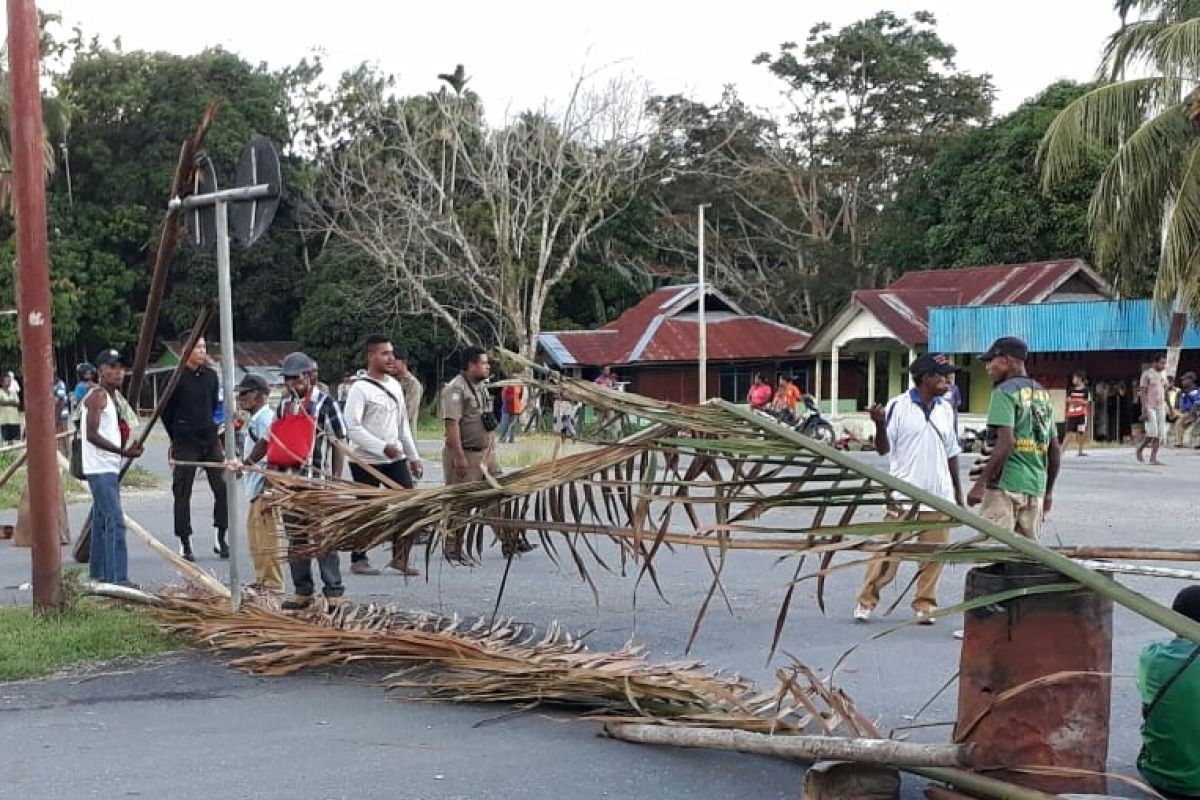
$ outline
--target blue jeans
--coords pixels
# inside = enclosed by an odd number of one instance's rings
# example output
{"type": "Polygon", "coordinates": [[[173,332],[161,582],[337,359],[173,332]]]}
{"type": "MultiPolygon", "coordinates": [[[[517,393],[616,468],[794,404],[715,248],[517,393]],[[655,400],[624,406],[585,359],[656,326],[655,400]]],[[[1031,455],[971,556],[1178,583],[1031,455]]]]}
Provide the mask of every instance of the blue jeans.
{"type": "Polygon", "coordinates": [[[93,498],[89,576],[94,580],[115,583],[128,581],[128,567],[126,541],[126,528],[120,500],[118,473],[102,473],[86,477],[93,498]]]}
{"type": "Polygon", "coordinates": [[[514,441],[519,425],[521,415],[517,414],[512,414],[506,410],[502,410],[502,416],[498,431],[498,440],[502,443],[514,441]]]}

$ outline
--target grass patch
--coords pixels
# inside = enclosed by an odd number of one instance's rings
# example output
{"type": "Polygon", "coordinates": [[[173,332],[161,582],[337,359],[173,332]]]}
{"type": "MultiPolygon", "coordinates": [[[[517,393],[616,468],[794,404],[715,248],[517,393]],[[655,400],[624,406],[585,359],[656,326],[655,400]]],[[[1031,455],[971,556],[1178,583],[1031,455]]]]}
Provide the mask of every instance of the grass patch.
{"type": "Polygon", "coordinates": [[[142,467],[134,465],[128,471],[122,480],[121,485],[123,489],[149,489],[156,488],[164,484],[164,479],[160,476],[142,467]]]}
{"type": "MultiPolygon", "coordinates": [[[[591,449],[592,445],[578,442],[564,442],[559,445],[560,437],[556,435],[539,434],[520,437],[513,443],[497,444],[496,448],[498,464],[507,469],[517,469],[552,460],[555,456],[555,448],[558,447],[557,457],[562,457],[591,449]]],[[[440,463],[442,456],[442,447],[433,448],[426,447],[419,450],[423,460],[440,463]]]]}
{"type": "Polygon", "coordinates": [[[56,616],[40,616],[30,608],[18,607],[0,609],[0,681],[11,681],[46,676],[71,665],[124,657],[147,656],[178,648],[179,640],[159,630],[148,615],[111,606],[93,599],[82,599],[72,609],[56,616]]]}
{"type": "MultiPolygon", "coordinates": [[[[0,509],[12,509],[17,508],[21,495],[26,487],[27,475],[26,469],[22,466],[9,481],[0,488],[0,509]]],[[[61,478],[63,488],[70,500],[72,495],[87,495],[88,491],[85,484],[64,473],[61,478]]],[[[0,453],[0,473],[2,473],[20,457],[20,452],[14,452],[0,453]]]]}

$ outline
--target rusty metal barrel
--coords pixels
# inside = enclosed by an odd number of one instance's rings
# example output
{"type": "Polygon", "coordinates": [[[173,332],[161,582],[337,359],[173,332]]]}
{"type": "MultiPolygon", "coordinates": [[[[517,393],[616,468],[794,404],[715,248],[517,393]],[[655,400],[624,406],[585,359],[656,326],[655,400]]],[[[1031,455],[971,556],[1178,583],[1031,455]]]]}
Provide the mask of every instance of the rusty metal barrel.
{"type": "MultiPolygon", "coordinates": [[[[966,612],[959,681],[959,697],[955,741],[974,743],[976,769],[1038,767],[1105,772],[1108,754],[1112,652],[1112,601],[1090,590],[1028,595],[966,612]]],[[[1005,562],[972,569],[966,578],[966,601],[1017,589],[1069,582],[1067,578],[1034,563],[1005,562]]],[[[1052,775],[1000,770],[989,774],[1017,784],[1051,793],[1105,793],[1107,780],[1101,775],[1052,775]]]]}

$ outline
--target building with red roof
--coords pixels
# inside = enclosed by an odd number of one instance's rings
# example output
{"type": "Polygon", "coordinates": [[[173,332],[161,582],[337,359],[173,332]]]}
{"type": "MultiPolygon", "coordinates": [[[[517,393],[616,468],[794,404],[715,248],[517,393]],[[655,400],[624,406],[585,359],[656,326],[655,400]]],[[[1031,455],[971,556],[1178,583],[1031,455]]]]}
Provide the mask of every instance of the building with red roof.
{"type": "MultiPolygon", "coordinates": [[[[855,411],[899,393],[908,382],[903,373],[918,353],[926,351],[930,338],[930,310],[934,308],[1030,305],[1069,302],[1109,300],[1115,296],[1110,286],[1081,258],[1054,261],[908,272],[886,288],[854,291],[848,303],[796,353],[815,358],[815,394],[835,398],[838,412],[855,411]]],[[[990,391],[981,365],[968,355],[957,360],[965,369],[958,378],[964,400],[964,410],[978,411],[985,407],[990,391]],[[973,394],[969,389],[974,382],[982,389],[973,394]]]]}
{"type": "MultiPolygon", "coordinates": [[[[697,402],[699,393],[699,287],[695,284],[669,286],[656,290],[610,323],[597,330],[545,332],[539,338],[539,350],[547,361],[569,373],[589,378],[602,367],[611,365],[630,390],[650,397],[677,402],[697,402]]],[[[810,339],[808,332],[744,310],[716,289],[708,286],[705,295],[709,395],[743,403],[754,373],[761,372],[771,381],[780,372],[802,371],[811,359],[797,354],[810,339]]]]}

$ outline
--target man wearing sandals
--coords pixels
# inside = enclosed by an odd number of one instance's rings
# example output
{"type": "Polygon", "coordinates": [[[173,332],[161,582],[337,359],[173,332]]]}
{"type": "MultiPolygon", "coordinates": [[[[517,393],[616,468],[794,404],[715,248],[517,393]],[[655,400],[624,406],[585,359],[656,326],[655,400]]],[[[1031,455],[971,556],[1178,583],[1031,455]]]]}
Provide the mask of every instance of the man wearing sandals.
{"type": "MultiPolygon", "coordinates": [[[[355,457],[349,465],[355,482],[373,486],[382,486],[381,476],[394,484],[412,489],[415,477],[423,476],[423,467],[414,440],[403,389],[393,375],[395,358],[393,345],[388,336],[375,334],[366,339],[367,370],[354,379],[348,392],[344,413],[351,449],[355,457]]],[[[393,541],[389,570],[405,576],[418,576],[420,572],[408,564],[413,539],[411,535],[393,541]]],[[[368,563],[366,553],[353,553],[351,570],[356,574],[380,574],[368,563]]]]}

